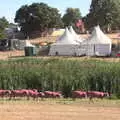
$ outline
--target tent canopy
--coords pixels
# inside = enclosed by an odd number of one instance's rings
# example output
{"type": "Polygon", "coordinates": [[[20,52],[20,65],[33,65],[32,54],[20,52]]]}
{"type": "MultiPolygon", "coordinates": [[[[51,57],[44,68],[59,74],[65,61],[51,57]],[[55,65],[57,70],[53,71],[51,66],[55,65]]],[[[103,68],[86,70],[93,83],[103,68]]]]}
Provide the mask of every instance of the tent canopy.
{"type": "Polygon", "coordinates": [[[83,40],[84,39],[80,38],[74,30],[72,26],[71,25],[69,30],[70,32],[73,36],[76,42],[82,42],[83,40]]]}
{"type": "Polygon", "coordinates": [[[87,42],[91,44],[111,44],[112,43],[111,39],[106,36],[101,30],[99,26],[99,25],[95,27],[93,31],[91,36],[87,42]]]}
{"type": "Polygon", "coordinates": [[[62,45],[70,44],[74,45],[76,44],[76,45],[80,43],[77,43],[74,39],[73,35],[69,32],[68,28],[66,28],[65,31],[62,36],[60,36],[56,42],[56,43],[53,44],[55,45],[59,45],[57,44],[62,45]]]}

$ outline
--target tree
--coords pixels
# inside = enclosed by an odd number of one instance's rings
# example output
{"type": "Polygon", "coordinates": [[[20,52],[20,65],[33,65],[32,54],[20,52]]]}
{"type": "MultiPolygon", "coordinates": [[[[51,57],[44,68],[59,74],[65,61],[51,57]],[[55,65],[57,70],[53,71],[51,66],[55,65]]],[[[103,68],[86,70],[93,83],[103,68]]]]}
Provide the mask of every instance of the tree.
{"type": "Polygon", "coordinates": [[[60,15],[58,10],[55,8],[53,8],[47,5],[48,4],[40,3],[34,3],[28,6],[29,5],[26,5],[22,6],[21,8],[17,10],[15,18],[15,22],[19,24],[23,32],[27,34],[28,35],[32,32],[37,30],[41,30],[39,31],[43,32],[47,29],[50,28],[54,28],[61,27],[62,25],[61,15],[60,15]]]}
{"type": "Polygon", "coordinates": [[[9,24],[9,23],[5,17],[1,17],[3,18],[0,18],[0,39],[6,38],[5,37],[4,30],[9,24]]]}
{"type": "Polygon", "coordinates": [[[89,28],[94,27],[94,26],[99,24],[103,29],[109,32],[111,30],[109,29],[115,28],[119,25],[120,27],[120,0],[92,0],[91,6],[90,7],[90,11],[89,13],[84,19],[85,22],[87,27],[89,28]]]}
{"type": "Polygon", "coordinates": [[[64,15],[62,19],[64,24],[64,26],[73,26],[74,28],[75,30],[76,28],[75,23],[78,22],[76,21],[82,18],[81,15],[81,13],[79,9],[77,8],[67,8],[66,13],[64,15]]]}

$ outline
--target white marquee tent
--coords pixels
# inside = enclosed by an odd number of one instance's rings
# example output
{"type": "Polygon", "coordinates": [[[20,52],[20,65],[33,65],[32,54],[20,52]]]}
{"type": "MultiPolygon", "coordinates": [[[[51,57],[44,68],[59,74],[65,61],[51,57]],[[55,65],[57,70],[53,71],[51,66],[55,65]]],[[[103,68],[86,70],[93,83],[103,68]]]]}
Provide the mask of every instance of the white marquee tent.
{"type": "Polygon", "coordinates": [[[108,38],[101,30],[99,26],[96,26],[93,31],[91,37],[86,40],[79,39],[79,38],[71,26],[70,31],[69,31],[67,27],[63,35],[53,44],[51,46],[49,53],[49,55],[63,55],[74,56],[72,55],[80,56],[84,55],[91,56],[109,56],[111,53],[111,49],[112,43],[111,39],[108,38]]]}
{"type": "Polygon", "coordinates": [[[89,40],[85,40],[82,44],[86,46],[87,46],[86,49],[86,55],[91,56],[109,56],[111,53],[111,49],[112,43],[111,39],[108,38],[101,30],[99,26],[96,26],[94,29],[90,38],[87,39],[89,40]]]}
{"type": "Polygon", "coordinates": [[[79,46],[79,43],[75,41],[75,39],[73,35],[69,32],[68,28],[66,28],[64,34],[53,44],[51,46],[49,53],[49,55],[66,55],[68,56],[71,55],[69,56],[76,55],[76,50],[79,46]]]}

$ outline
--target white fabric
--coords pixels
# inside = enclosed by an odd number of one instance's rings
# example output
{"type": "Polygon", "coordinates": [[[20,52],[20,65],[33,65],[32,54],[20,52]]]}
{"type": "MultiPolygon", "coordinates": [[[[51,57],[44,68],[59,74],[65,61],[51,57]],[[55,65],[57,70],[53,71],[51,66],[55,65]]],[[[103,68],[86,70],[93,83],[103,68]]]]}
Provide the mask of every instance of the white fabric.
{"type": "Polygon", "coordinates": [[[81,38],[80,38],[74,30],[72,26],[71,25],[69,30],[70,32],[73,36],[76,42],[80,43],[84,40],[81,38]]]}
{"type": "Polygon", "coordinates": [[[57,43],[52,44],[49,52],[49,55],[67,55],[65,56],[69,55],[72,56],[70,55],[75,55],[76,53],[75,54],[75,49],[78,45],[79,47],[79,43],[75,41],[74,37],[73,36],[69,31],[68,28],[66,28],[64,33],[63,34],[56,42],[57,43]]]}
{"type": "MultiPolygon", "coordinates": [[[[57,43],[52,44],[50,50],[49,55],[74,55],[79,56],[83,55],[92,56],[106,56],[111,54],[111,49],[112,41],[101,31],[99,26],[98,26],[96,27],[95,27],[93,32],[92,33],[91,37],[89,39],[85,40],[82,42],[77,42],[75,41],[75,37],[74,35],[76,34],[75,31],[73,36],[73,33],[72,32],[70,33],[67,27],[64,33],[56,42],[57,43]]],[[[72,30],[73,32],[72,27],[70,31],[72,30]]]]}
{"type": "Polygon", "coordinates": [[[78,47],[76,47],[75,52],[76,52],[76,56],[81,56],[86,55],[87,50],[86,52],[87,49],[87,45],[81,45],[78,47]]]}
{"type": "Polygon", "coordinates": [[[80,44],[78,43],[74,40],[74,38],[70,32],[69,31],[67,27],[65,30],[65,31],[62,36],[59,37],[55,44],[62,44],[60,45],[65,44],[80,44]]]}
{"type": "Polygon", "coordinates": [[[35,46],[31,44],[28,40],[25,40],[25,47],[35,47],[35,46]]]}
{"type": "Polygon", "coordinates": [[[54,55],[62,56],[60,55],[65,56],[72,56],[76,55],[76,51],[74,50],[79,46],[71,45],[55,45],[51,47],[50,50],[49,55],[51,55],[56,56],[54,55]]]}
{"type": "Polygon", "coordinates": [[[90,38],[89,41],[90,44],[111,44],[112,43],[111,39],[108,38],[101,30],[99,26],[96,26],[94,29],[90,38]]]}
{"type": "Polygon", "coordinates": [[[110,55],[111,53],[111,46],[108,44],[101,44],[103,45],[98,44],[96,45],[95,46],[95,53],[97,56],[101,56],[110,55]]]}
{"type": "Polygon", "coordinates": [[[91,56],[96,56],[94,55],[99,56],[104,56],[112,54],[111,53],[111,49],[112,43],[111,39],[108,38],[101,30],[99,26],[95,27],[92,33],[90,38],[87,39],[89,40],[85,40],[82,44],[87,44],[88,45],[86,55],[91,56]]]}

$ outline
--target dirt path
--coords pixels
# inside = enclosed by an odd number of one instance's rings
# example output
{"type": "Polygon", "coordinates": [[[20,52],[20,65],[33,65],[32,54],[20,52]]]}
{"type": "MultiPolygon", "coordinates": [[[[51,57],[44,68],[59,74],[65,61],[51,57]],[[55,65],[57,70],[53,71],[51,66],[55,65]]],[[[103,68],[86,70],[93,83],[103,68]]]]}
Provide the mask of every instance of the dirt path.
{"type": "Polygon", "coordinates": [[[27,102],[29,103],[12,103],[0,104],[0,120],[120,120],[120,108],[114,107],[98,107],[92,106],[74,105],[69,105],[51,104],[46,104],[48,103],[43,104],[38,102],[32,102],[34,103],[27,102]]]}
{"type": "Polygon", "coordinates": [[[11,51],[3,51],[5,52],[0,51],[0,60],[6,60],[12,57],[17,57],[20,56],[18,57],[23,56],[25,55],[24,52],[25,51],[20,51],[15,50],[11,51]]]}

